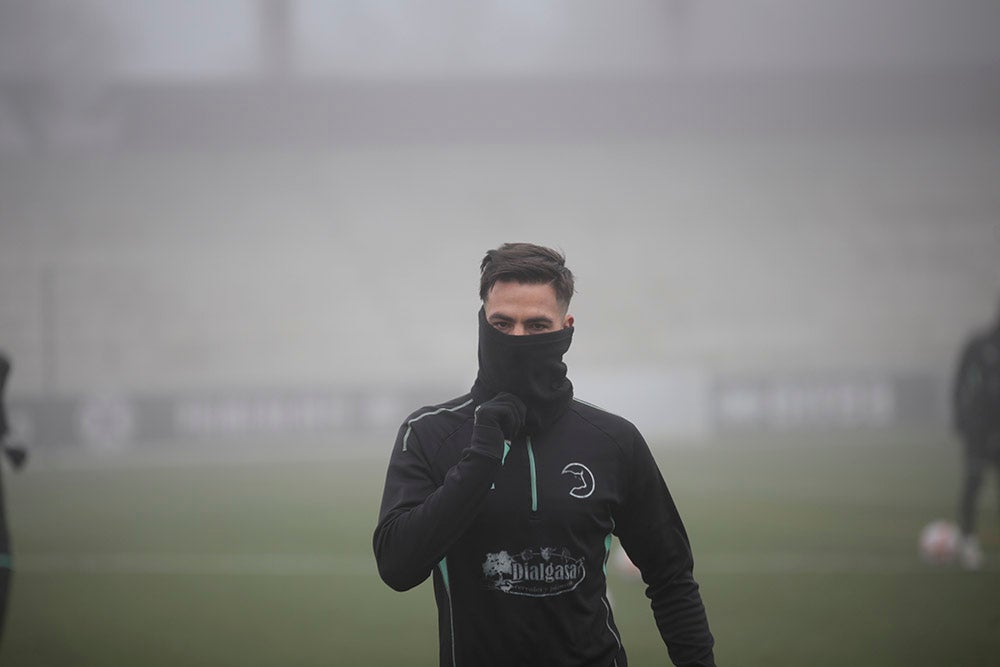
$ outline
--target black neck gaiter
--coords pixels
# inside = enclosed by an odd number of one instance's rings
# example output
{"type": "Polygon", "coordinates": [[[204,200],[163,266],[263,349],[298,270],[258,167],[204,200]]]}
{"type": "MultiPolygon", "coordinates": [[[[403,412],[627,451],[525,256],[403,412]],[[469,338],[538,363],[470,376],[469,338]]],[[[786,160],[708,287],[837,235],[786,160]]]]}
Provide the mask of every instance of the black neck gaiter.
{"type": "Polygon", "coordinates": [[[502,333],[487,322],[484,308],[479,310],[479,369],[472,393],[477,404],[490,400],[498,393],[507,392],[518,396],[527,406],[525,430],[529,435],[546,429],[559,418],[568,406],[573,396],[572,384],[566,376],[568,366],[561,360],[571,344],[574,329],[570,327],[549,333],[518,336],[502,333]]]}

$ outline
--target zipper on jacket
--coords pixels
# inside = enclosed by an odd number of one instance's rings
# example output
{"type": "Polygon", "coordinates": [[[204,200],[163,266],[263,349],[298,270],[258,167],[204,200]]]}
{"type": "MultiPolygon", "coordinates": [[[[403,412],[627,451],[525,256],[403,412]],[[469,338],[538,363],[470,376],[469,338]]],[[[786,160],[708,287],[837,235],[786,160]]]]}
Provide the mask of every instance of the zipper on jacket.
{"type": "MultiPolygon", "coordinates": [[[[504,448],[501,461],[501,466],[502,468],[510,451],[511,447],[510,440],[504,439],[504,448]]],[[[491,491],[495,489],[495,481],[491,486],[491,491]]]]}
{"type": "Polygon", "coordinates": [[[531,493],[531,515],[537,514],[538,508],[538,498],[537,479],[534,455],[530,436],[526,436],[526,447],[528,456],[530,473],[531,493]]]}

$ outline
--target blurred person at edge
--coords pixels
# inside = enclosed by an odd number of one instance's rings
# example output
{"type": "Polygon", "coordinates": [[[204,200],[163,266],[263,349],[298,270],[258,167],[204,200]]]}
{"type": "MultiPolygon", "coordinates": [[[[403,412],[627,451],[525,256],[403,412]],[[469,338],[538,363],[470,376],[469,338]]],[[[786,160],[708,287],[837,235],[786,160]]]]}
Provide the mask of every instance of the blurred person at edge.
{"type": "MultiPolygon", "coordinates": [[[[5,614],[12,574],[12,562],[9,535],[7,527],[2,475],[0,475],[0,639],[2,636],[5,614]]],[[[8,440],[9,429],[4,400],[4,390],[11,367],[9,357],[0,349],[0,447],[2,447],[4,456],[16,471],[25,463],[26,453],[23,447],[8,440]]]]}
{"type": "Polygon", "coordinates": [[[977,537],[976,518],[979,495],[987,470],[992,466],[1000,475],[1000,307],[997,318],[991,327],[972,336],[962,348],[955,377],[953,396],[953,420],[963,444],[964,471],[959,506],[959,525],[961,533],[958,555],[960,564],[967,569],[978,569],[982,567],[984,556],[977,537]]]}
{"type": "Polygon", "coordinates": [[[544,247],[516,242],[488,251],[481,263],[477,377],[469,394],[415,411],[402,423],[390,459],[373,546],[381,577],[393,589],[405,592],[432,576],[438,612],[440,664],[444,666],[626,666],[627,659],[607,596],[605,568],[614,534],[642,573],[656,624],[675,666],[714,667],[713,639],[693,569],[691,546],[675,504],[644,438],[629,421],[574,398],[563,357],[572,342],[574,319],[568,312],[575,280],[561,253],[544,247]]]}

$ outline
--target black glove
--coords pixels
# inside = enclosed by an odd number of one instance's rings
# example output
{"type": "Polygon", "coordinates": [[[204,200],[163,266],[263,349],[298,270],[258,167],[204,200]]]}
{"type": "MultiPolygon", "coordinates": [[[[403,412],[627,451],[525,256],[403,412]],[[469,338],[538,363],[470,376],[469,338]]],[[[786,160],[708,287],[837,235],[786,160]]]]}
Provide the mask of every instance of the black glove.
{"type": "Polygon", "coordinates": [[[17,470],[21,468],[25,464],[27,457],[27,451],[22,445],[11,443],[5,443],[3,446],[3,452],[14,469],[17,470]]]}
{"type": "Polygon", "coordinates": [[[524,426],[526,414],[526,407],[522,400],[513,394],[502,392],[477,407],[475,413],[475,424],[480,425],[498,427],[502,432],[505,439],[512,440],[524,426]]]}

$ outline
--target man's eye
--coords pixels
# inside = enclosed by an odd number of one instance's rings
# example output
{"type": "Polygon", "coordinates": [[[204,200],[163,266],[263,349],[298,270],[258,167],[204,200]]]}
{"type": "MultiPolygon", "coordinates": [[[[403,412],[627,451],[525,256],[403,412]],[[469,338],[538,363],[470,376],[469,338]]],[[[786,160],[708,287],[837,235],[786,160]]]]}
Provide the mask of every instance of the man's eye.
{"type": "Polygon", "coordinates": [[[492,323],[495,329],[502,330],[506,329],[510,326],[509,322],[503,321],[495,321],[492,323]]]}

